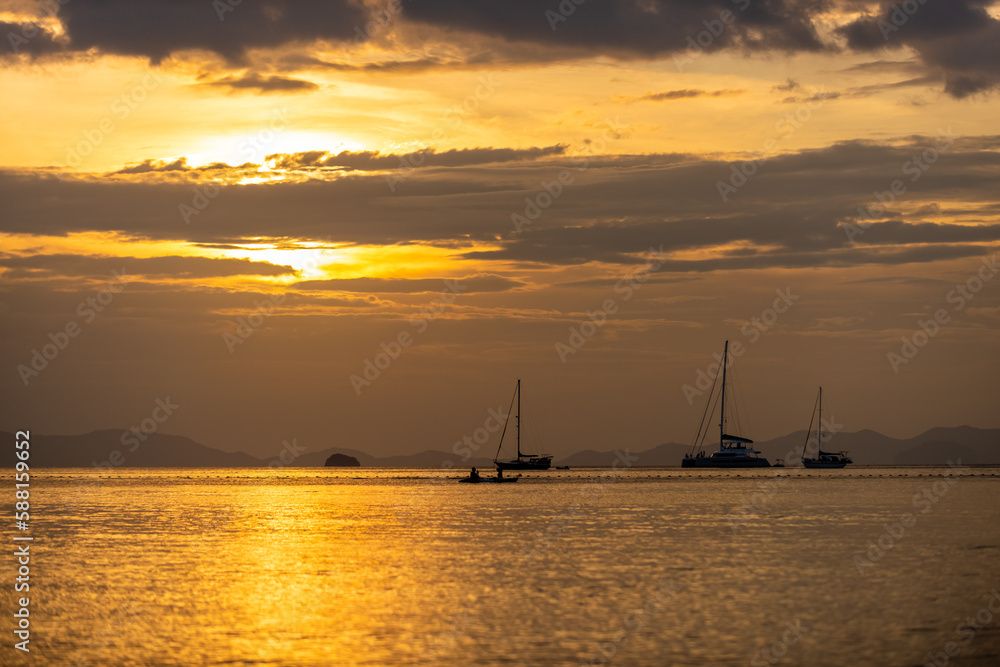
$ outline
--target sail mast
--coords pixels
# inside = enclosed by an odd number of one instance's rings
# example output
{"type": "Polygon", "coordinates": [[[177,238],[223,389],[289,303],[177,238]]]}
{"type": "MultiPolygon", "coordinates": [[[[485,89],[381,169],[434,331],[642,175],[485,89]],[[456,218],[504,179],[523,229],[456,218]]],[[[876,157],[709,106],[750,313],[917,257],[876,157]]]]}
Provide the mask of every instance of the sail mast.
{"type": "Polygon", "coordinates": [[[520,442],[520,414],[521,392],[520,385],[521,387],[521,382],[519,378],[517,381],[517,402],[516,425],[517,458],[519,460],[521,459],[520,442]]]}
{"type": "Polygon", "coordinates": [[[819,405],[817,437],[818,442],[817,447],[817,458],[821,458],[822,452],[822,386],[819,389],[819,405]]]}
{"type": "Polygon", "coordinates": [[[721,400],[720,423],[720,449],[724,448],[725,402],[726,369],[728,350],[728,340],[726,340],[724,348],[724,354],[722,370],[722,387],[721,400]]]}

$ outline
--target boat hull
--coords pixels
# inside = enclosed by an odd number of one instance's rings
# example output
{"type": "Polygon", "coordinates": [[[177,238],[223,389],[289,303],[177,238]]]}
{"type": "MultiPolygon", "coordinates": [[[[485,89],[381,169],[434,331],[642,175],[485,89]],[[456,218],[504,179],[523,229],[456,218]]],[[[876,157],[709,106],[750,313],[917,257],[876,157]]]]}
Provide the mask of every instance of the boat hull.
{"type": "Polygon", "coordinates": [[[547,458],[539,458],[537,459],[527,460],[495,461],[495,466],[500,470],[548,470],[551,466],[551,459],[547,458]]]}
{"type": "Polygon", "coordinates": [[[687,457],[682,460],[681,466],[684,468],[705,468],[728,469],[751,468],[761,468],[772,467],[767,459],[757,458],[752,458],[737,460],[721,460],[711,457],[687,457]]]}
{"type": "Polygon", "coordinates": [[[827,461],[803,460],[803,465],[805,468],[816,469],[834,469],[843,468],[847,465],[847,461],[827,461]]]}
{"type": "Polygon", "coordinates": [[[513,483],[518,481],[519,477],[506,478],[486,477],[475,478],[467,477],[457,480],[461,483],[513,483]]]}

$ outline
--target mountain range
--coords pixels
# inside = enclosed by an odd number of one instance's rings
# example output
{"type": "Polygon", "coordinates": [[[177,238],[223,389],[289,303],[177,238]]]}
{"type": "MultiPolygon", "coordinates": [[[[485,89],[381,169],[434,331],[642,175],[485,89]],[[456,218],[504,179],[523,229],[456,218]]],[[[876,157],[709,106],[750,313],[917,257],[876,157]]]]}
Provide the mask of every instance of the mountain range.
{"type": "MultiPolygon", "coordinates": [[[[492,467],[492,461],[487,458],[464,458],[451,452],[432,450],[406,455],[375,457],[355,449],[336,447],[310,452],[299,452],[295,443],[288,444],[271,459],[263,459],[241,452],[226,452],[203,445],[185,437],[155,433],[140,440],[121,430],[102,430],[78,435],[53,435],[31,434],[30,467],[202,467],[323,466],[330,454],[339,453],[357,458],[363,467],[492,467]]],[[[963,464],[1000,464],[1000,429],[984,429],[962,426],[934,428],[910,439],[895,439],[870,430],[838,433],[822,446],[829,451],[848,450],[857,465],[929,465],[961,460],[963,464]]],[[[692,449],[689,445],[670,443],[642,450],[623,442],[604,451],[586,450],[553,460],[553,466],[590,467],[608,467],[620,456],[615,451],[629,449],[629,463],[634,466],[679,466],[683,455],[692,449]]],[[[798,459],[806,439],[805,430],[755,444],[771,462],[784,459],[793,465],[798,459]]],[[[14,433],[0,432],[4,442],[14,442],[14,433]]],[[[5,457],[8,466],[12,466],[15,458],[5,457]]],[[[706,444],[705,450],[710,453],[715,447],[706,444]]]]}

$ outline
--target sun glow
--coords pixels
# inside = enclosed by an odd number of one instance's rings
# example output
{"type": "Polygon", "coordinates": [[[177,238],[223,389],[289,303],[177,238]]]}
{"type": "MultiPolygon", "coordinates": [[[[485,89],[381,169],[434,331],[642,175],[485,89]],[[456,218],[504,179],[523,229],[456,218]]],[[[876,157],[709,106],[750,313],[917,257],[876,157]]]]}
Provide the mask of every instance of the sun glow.
{"type": "Polygon", "coordinates": [[[263,170],[271,169],[267,159],[269,155],[317,151],[337,152],[365,150],[363,145],[353,140],[343,139],[324,132],[296,131],[288,129],[288,122],[276,118],[264,122],[259,130],[203,139],[196,150],[188,156],[188,163],[195,168],[221,162],[234,166],[250,163],[262,165],[263,170]]]}

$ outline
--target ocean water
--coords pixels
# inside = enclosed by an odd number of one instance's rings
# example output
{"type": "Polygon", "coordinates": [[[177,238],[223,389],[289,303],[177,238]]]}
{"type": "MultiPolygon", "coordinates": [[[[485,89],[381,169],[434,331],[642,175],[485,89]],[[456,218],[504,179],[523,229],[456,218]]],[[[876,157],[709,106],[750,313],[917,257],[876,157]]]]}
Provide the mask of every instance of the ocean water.
{"type": "Polygon", "coordinates": [[[456,484],[457,472],[407,469],[287,469],[115,470],[55,469],[31,475],[31,542],[31,654],[13,650],[13,587],[14,557],[3,565],[4,665],[253,665],[264,666],[363,665],[995,665],[1000,664],[1000,469],[860,468],[833,470],[692,471],[676,469],[568,470],[526,474],[517,484],[456,484]]]}

